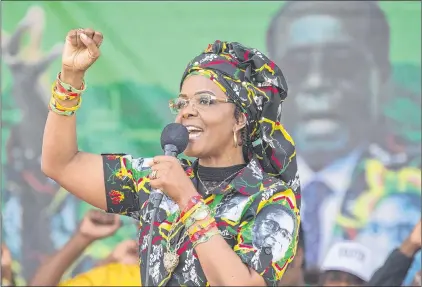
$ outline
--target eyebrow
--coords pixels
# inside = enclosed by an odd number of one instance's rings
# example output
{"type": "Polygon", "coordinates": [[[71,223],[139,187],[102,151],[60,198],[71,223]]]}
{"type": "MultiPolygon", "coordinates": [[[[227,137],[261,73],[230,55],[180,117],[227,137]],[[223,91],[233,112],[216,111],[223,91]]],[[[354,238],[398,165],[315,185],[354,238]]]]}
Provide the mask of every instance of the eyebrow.
{"type": "MultiPolygon", "coordinates": [[[[205,93],[210,94],[216,97],[216,96],[212,91],[208,90],[201,90],[196,92],[195,91],[194,96],[199,94],[203,94],[205,93]]],[[[187,94],[180,93],[179,96],[180,97],[188,97],[187,94]]]]}

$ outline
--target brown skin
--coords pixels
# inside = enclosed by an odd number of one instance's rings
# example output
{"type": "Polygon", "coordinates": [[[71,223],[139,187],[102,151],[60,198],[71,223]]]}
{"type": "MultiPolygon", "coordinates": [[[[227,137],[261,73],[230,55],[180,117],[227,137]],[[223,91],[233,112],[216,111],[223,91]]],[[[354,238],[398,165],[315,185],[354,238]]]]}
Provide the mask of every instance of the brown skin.
{"type": "MultiPolygon", "coordinates": [[[[187,148],[184,153],[188,156],[199,158],[199,162],[202,166],[217,167],[225,167],[244,163],[244,160],[241,148],[234,146],[234,133],[236,133],[237,138],[240,142],[240,135],[239,131],[244,127],[246,118],[243,117],[237,121],[234,116],[235,105],[230,103],[215,103],[206,108],[195,108],[190,104],[178,114],[175,121],[186,126],[193,125],[203,129],[203,133],[198,139],[190,140],[187,148]]],[[[202,76],[195,75],[187,78],[182,85],[181,94],[185,95],[189,98],[202,91],[206,94],[214,95],[218,99],[226,99],[227,97],[221,89],[217,85],[207,78],[202,76]]]]}
{"type": "Polygon", "coordinates": [[[11,254],[9,250],[4,243],[1,246],[1,272],[2,280],[6,280],[10,282],[11,282],[13,278],[12,265],[12,258],[11,254]]]}
{"type": "Polygon", "coordinates": [[[138,250],[138,245],[136,241],[134,240],[127,240],[118,244],[111,254],[105,259],[98,264],[99,265],[103,265],[113,263],[119,263],[127,265],[138,265],[139,263],[138,250]]]}
{"type": "Polygon", "coordinates": [[[414,256],[421,248],[421,231],[422,233],[421,226],[421,221],[419,221],[415,226],[408,238],[403,242],[399,249],[406,256],[410,258],[414,257],[414,256]]]}
{"type": "MultiPolygon", "coordinates": [[[[79,198],[98,208],[105,210],[106,204],[104,178],[101,155],[86,153],[78,151],[76,132],[76,116],[65,117],[49,112],[44,132],[42,154],[42,170],[49,177],[53,179],[64,188],[79,198]]],[[[71,30],[67,35],[62,56],[62,60],[61,79],[66,83],[78,88],[82,86],[82,82],[84,78],[86,70],[97,60],[100,54],[99,46],[101,45],[103,38],[100,32],[90,29],[80,30],[71,30]],[[88,38],[81,37],[84,33],[88,38]]],[[[64,106],[72,106],[76,103],[67,101],[60,103],[64,106]]]]}
{"type": "MultiPolygon", "coordinates": [[[[50,111],[47,121],[44,134],[43,145],[42,168],[45,174],[56,181],[67,190],[86,202],[102,209],[106,209],[105,187],[101,156],[77,151],[76,122],[75,116],[67,117],[59,116],[50,111]]],[[[193,109],[191,104],[176,117],[176,123],[200,125],[204,130],[204,134],[198,139],[189,143],[187,154],[193,157],[198,157],[201,165],[213,167],[229,166],[244,162],[241,149],[233,147],[233,132],[239,133],[245,122],[244,118],[237,124],[234,115],[234,105],[228,104],[218,104],[207,111],[193,109]]],[[[239,286],[244,285],[265,286],[265,282],[261,276],[244,264],[222,237],[218,235],[207,242],[196,247],[196,251],[207,278],[211,285],[239,286]],[[226,258],[222,263],[221,258],[226,258]]],[[[73,30],[68,33],[62,58],[62,80],[75,87],[81,87],[86,70],[97,60],[100,54],[99,49],[103,39],[100,33],[89,28],[81,31],[73,30]]],[[[171,157],[160,156],[154,159],[160,165],[152,168],[158,170],[158,179],[151,181],[151,187],[161,189],[183,208],[191,196],[198,193],[177,160],[171,157]]],[[[192,76],[185,81],[181,92],[189,97],[198,90],[210,89],[217,97],[227,97],[224,93],[208,79],[192,76]]],[[[61,103],[70,107],[76,103],[61,103]]]]}
{"type": "Polygon", "coordinates": [[[41,265],[31,281],[31,286],[54,286],[58,284],[65,271],[66,271],[91,243],[97,240],[111,236],[119,229],[120,225],[119,215],[109,214],[99,210],[91,210],[84,217],[77,231],[64,247],[54,254],[51,258],[41,265]]]}
{"type": "Polygon", "coordinates": [[[412,285],[410,286],[421,286],[422,281],[421,278],[422,272],[421,270],[419,271],[415,274],[414,280],[413,278],[412,285]]]}

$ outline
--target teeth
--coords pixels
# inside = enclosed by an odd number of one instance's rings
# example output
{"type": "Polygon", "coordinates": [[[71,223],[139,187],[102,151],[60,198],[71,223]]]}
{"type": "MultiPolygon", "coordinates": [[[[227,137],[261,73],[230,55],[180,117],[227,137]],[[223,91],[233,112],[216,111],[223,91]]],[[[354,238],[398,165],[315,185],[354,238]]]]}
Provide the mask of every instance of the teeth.
{"type": "Polygon", "coordinates": [[[202,132],[203,130],[197,127],[191,126],[186,126],[187,130],[191,133],[192,132],[202,132]]]}

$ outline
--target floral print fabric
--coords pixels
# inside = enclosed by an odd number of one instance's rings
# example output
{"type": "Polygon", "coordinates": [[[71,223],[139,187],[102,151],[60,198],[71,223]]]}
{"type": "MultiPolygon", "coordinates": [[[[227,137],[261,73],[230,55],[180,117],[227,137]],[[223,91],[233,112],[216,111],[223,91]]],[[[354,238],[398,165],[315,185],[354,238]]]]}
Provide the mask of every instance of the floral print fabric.
{"type": "MultiPolygon", "coordinates": [[[[280,180],[264,172],[261,168],[257,159],[253,158],[247,166],[226,186],[222,186],[213,191],[205,200],[212,210],[218,205],[214,215],[223,237],[245,264],[257,271],[265,280],[268,286],[275,286],[283,274],[289,262],[293,259],[296,249],[298,228],[300,220],[299,210],[295,194],[290,187],[280,180]]],[[[147,242],[151,219],[152,204],[147,201],[152,192],[149,183],[148,175],[150,170],[147,164],[152,159],[140,158],[134,158],[129,155],[120,155],[105,154],[103,160],[108,212],[130,216],[140,221],[139,246],[141,277],[144,284],[146,276],[150,276],[150,282],[155,286],[205,286],[209,285],[199,262],[197,255],[188,238],[184,240],[177,251],[180,256],[180,263],[172,274],[168,274],[163,265],[163,259],[168,239],[173,249],[184,231],[181,227],[169,238],[169,231],[172,224],[177,218],[178,205],[165,195],[161,203],[154,228],[153,243],[150,261],[150,274],[145,274],[147,242]]],[[[197,162],[192,163],[183,159],[181,163],[192,183],[197,186],[196,170],[197,162]]]]}

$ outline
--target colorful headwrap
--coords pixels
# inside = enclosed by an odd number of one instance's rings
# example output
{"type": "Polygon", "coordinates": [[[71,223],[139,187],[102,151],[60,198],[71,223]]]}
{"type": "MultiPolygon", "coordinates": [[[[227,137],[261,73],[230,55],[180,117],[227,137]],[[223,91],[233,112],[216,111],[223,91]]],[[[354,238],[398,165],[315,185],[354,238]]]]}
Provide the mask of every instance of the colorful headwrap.
{"type": "Polygon", "coordinates": [[[282,103],[287,96],[287,85],[281,70],[263,54],[256,49],[251,49],[235,42],[225,42],[217,41],[213,44],[209,44],[206,50],[189,63],[182,78],[181,85],[188,75],[195,74],[206,76],[219,86],[228,97],[240,108],[247,118],[246,126],[250,142],[246,143],[249,148],[249,161],[255,156],[265,172],[279,178],[289,185],[296,192],[299,184],[297,172],[296,154],[293,140],[281,124],[282,103]]]}

